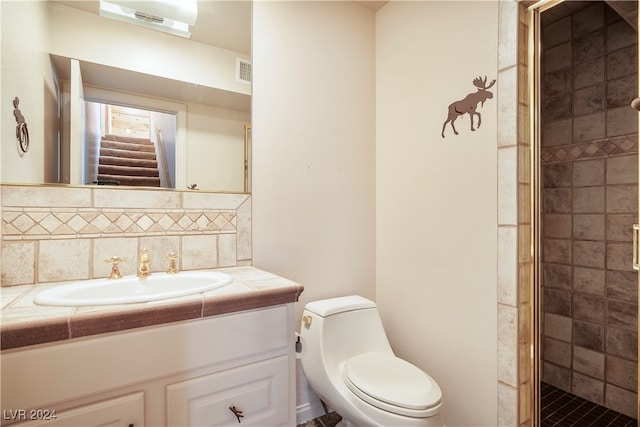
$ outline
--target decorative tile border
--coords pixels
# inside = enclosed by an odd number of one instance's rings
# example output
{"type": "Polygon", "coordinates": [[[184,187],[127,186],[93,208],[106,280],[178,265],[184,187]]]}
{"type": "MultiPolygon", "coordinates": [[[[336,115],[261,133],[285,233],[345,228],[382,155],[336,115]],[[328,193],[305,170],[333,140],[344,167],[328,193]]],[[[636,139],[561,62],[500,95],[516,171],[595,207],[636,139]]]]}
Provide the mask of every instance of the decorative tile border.
{"type": "Polygon", "coordinates": [[[638,152],[638,142],[635,134],[621,137],[611,138],[583,143],[572,144],[548,147],[542,147],[541,152],[541,163],[545,164],[563,162],[567,162],[584,159],[604,157],[638,152]]]}
{"type": "Polygon", "coordinates": [[[236,210],[200,210],[190,209],[182,210],[172,209],[163,211],[155,209],[145,210],[122,209],[118,210],[87,208],[55,208],[51,209],[25,207],[27,208],[4,208],[2,214],[2,234],[4,240],[25,240],[53,238],[114,237],[130,235],[172,235],[236,233],[236,210]]]}
{"type": "MultiPolygon", "coordinates": [[[[153,254],[152,271],[161,271],[165,267],[163,258],[166,251],[178,251],[184,256],[179,260],[180,269],[194,269],[228,267],[252,264],[251,196],[247,194],[229,193],[181,192],[172,190],[107,188],[83,186],[62,186],[1,184],[0,193],[2,202],[1,221],[2,265],[1,286],[10,286],[107,277],[109,266],[104,263],[105,254],[114,254],[134,261],[141,247],[147,247],[153,254]]],[[[123,274],[135,274],[135,261],[121,266],[123,274]]]]}

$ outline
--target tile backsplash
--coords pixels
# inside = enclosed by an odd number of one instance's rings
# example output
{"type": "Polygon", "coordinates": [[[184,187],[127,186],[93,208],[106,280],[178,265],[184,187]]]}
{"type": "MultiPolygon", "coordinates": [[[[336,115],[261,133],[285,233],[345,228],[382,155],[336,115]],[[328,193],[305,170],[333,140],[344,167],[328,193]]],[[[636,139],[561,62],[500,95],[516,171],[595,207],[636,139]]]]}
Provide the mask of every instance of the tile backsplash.
{"type": "Polygon", "coordinates": [[[33,185],[3,184],[1,189],[2,211],[2,286],[99,278],[108,276],[111,266],[104,261],[112,256],[119,256],[127,260],[119,266],[123,274],[135,274],[139,248],[145,247],[149,250],[152,271],[165,271],[168,266],[167,255],[171,252],[179,253],[179,268],[185,270],[250,265],[252,256],[251,245],[251,196],[247,194],[232,194],[176,191],[170,190],[33,185]]]}

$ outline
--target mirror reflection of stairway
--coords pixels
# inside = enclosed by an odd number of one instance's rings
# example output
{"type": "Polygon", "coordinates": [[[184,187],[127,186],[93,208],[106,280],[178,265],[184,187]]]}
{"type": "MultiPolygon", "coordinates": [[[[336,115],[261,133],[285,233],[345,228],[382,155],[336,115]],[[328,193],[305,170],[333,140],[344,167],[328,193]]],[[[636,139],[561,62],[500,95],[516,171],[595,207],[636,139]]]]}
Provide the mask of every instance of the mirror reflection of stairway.
{"type": "Polygon", "coordinates": [[[98,169],[98,181],[118,185],[160,187],[160,180],[155,147],[150,139],[110,135],[104,135],[101,141],[98,169]]]}

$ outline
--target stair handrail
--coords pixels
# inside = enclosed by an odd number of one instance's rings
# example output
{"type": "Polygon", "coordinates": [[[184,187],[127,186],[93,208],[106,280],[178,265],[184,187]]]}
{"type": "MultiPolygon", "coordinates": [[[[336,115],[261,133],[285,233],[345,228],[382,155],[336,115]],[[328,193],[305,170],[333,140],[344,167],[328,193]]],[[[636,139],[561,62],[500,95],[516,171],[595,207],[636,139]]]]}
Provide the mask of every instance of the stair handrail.
{"type": "Polygon", "coordinates": [[[162,130],[156,128],[153,122],[153,128],[155,131],[156,137],[154,141],[158,163],[159,174],[160,178],[160,186],[166,188],[169,184],[169,176],[168,165],[165,153],[164,143],[162,134],[162,130]]]}

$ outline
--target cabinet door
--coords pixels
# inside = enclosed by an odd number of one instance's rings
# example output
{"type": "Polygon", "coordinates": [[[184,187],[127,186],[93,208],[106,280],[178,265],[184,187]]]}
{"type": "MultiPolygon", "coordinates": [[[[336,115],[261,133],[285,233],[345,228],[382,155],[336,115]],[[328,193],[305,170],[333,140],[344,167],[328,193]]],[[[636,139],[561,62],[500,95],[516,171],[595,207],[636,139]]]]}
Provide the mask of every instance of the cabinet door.
{"type": "Polygon", "coordinates": [[[169,426],[255,426],[278,425],[287,422],[289,415],[289,356],[281,356],[240,367],[203,376],[167,386],[167,418],[169,426]]]}
{"type": "Polygon", "coordinates": [[[38,427],[42,426],[53,427],[96,427],[100,426],[127,427],[144,427],[144,393],[140,392],[102,401],[59,412],[46,410],[32,411],[26,410],[24,414],[16,413],[17,420],[21,417],[30,421],[15,424],[16,427],[38,427]]]}

